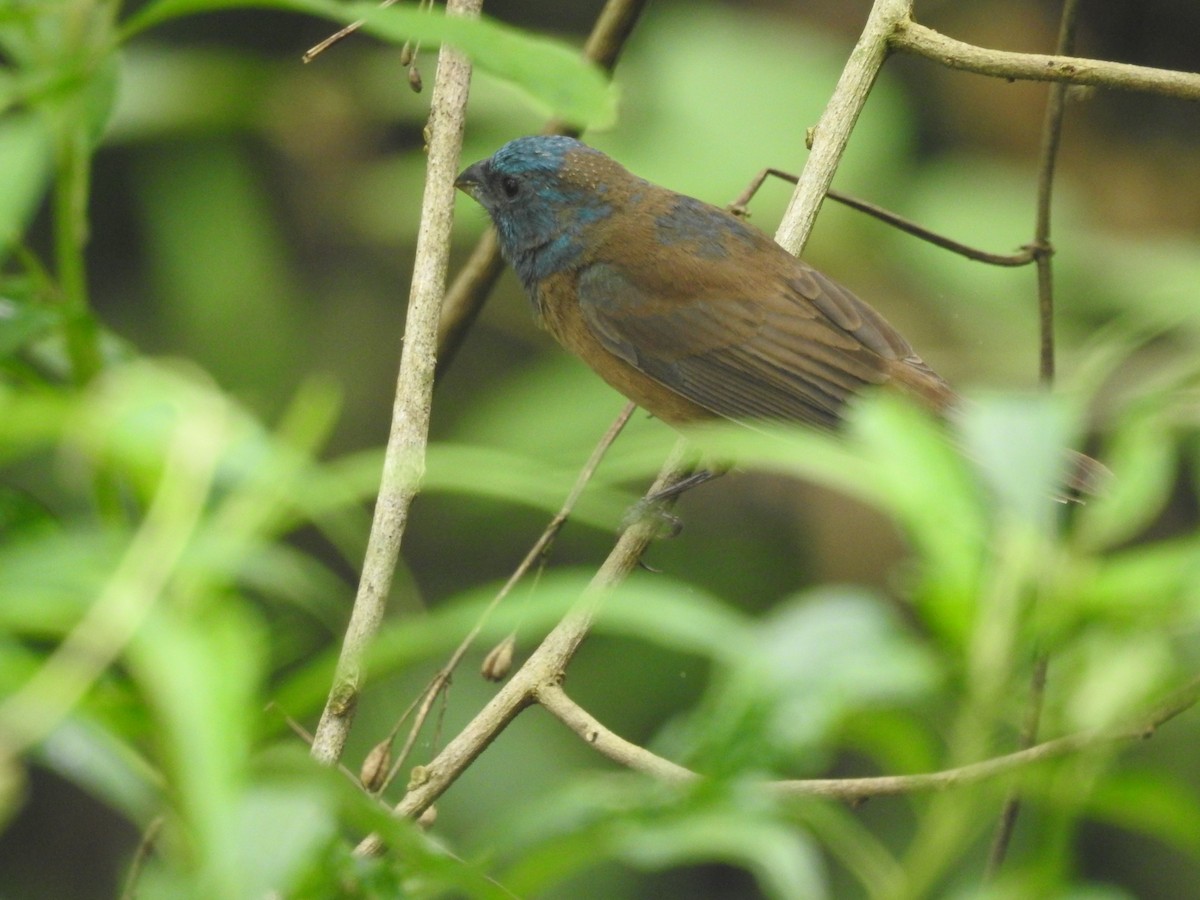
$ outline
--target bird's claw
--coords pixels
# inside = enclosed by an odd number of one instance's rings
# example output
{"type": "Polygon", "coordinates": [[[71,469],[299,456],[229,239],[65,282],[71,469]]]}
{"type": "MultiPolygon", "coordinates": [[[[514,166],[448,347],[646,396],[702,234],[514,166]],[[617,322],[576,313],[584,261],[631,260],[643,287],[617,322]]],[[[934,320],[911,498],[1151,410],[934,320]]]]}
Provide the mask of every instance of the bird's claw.
{"type": "Polygon", "coordinates": [[[668,510],[658,498],[650,497],[641,499],[631,506],[622,519],[621,530],[624,531],[637,524],[646,523],[652,527],[652,540],[676,538],[681,532],[683,527],[682,519],[668,510]]]}

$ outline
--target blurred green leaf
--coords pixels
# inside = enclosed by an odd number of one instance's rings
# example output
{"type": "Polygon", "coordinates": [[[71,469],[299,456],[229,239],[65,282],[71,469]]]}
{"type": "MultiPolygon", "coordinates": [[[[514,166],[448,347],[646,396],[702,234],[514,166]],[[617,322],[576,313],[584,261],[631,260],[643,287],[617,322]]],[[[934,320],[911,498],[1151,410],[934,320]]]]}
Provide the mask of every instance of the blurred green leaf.
{"type": "Polygon", "coordinates": [[[41,763],[65,779],[86,788],[93,796],[126,815],[131,821],[146,822],[159,812],[163,803],[161,773],[154,771],[110,730],[99,721],[81,716],[75,716],[63,722],[36,750],[36,757],[41,763]]]}
{"type": "Polygon", "coordinates": [[[741,866],[754,873],[765,895],[780,900],[816,900],[828,896],[822,859],[810,839],[789,823],[736,810],[693,814],[662,822],[648,823],[630,828],[616,840],[616,856],[640,868],[659,869],[702,862],[721,861],[741,866]]]}
{"type": "Polygon", "coordinates": [[[1068,415],[1060,400],[1043,395],[974,397],[957,423],[963,435],[967,455],[977,464],[1001,513],[1044,537],[1058,521],[1061,505],[1053,499],[1059,495],[1066,480],[1068,460],[1064,452],[1069,443],[1068,415]]]}
{"type": "Polygon", "coordinates": [[[328,792],[321,783],[310,778],[298,778],[261,780],[242,792],[239,801],[237,829],[240,878],[238,886],[239,897],[266,896],[289,886],[295,882],[317,848],[337,833],[337,823],[328,792]]]}
{"type": "Polygon", "coordinates": [[[1157,769],[1141,768],[1114,772],[1094,786],[1088,797],[1087,807],[1090,815],[1129,830],[1139,831],[1160,838],[1196,858],[1200,858],[1200,801],[1194,786],[1172,773],[1157,769]]]}
{"type": "Polygon", "coordinates": [[[7,256],[11,243],[23,234],[49,183],[53,153],[51,136],[44,117],[32,112],[12,112],[0,118],[0,259],[7,256]]]}
{"type": "Polygon", "coordinates": [[[738,866],[754,874],[765,896],[781,898],[818,898],[826,895],[824,865],[810,838],[757,791],[744,785],[696,785],[693,790],[648,783],[644,778],[625,775],[575,780],[574,785],[521,816],[509,837],[518,858],[503,880],[519,895],[537,895],[609,860],[645,870],[718,862],[738,866]]]}
{"type": "MultiPolygon", "coordinates": [[[[559,510],[578,475],[578,470],[552,468],[541,458],[477,446],[436,442],[429,445],[422,485],[425,491],[464,493],[534,506],[552,515],[559,510]]],[[[606,530],[615,529],[624,515],[640,498],[637,494],[593,482],[578,503],[571,520],[606,530]]]]}
{"type": "Polygon", "coordinates": [[[238,8],[272,8],[319,16],[344,25],[362,19],[365,31],[398,44],[410,41],[452,44],[464,51],[480,69],[514,84],[548,112],[580,126],[604,127],[612,124],[616,115],[616,94],[599,68],[584,59],[578,50],[484,18],[470,19],[423,11],[411,6],[383,8],[367,3],[338,4],[319,0],[159,0],[142,8],[123,25],[125,38],[168,20],[196,13],[238,8]]]}
{"type": "Polygon", "coordinates": [[[931,690],[938,681],[937,665],[931,655],[900,628],[881,601],[861,589],[825,587],[788,599],[758,624],[748,645],[753,651],[734,658],[710,701],[694,712],[687,731],[671,736],[705,773],[735,771],[756,765],[791,774],[811,766],[811,753],[825,742],[843,717],[870,707],[907,703],[931,690]]]}
{"type": "Polygon", "coordinates": [[[928,414],[903,399],[881,395],[862,404],[852,418],[851,431],[872,464],[872,476],[881,495],[880,507],[896,519],[915,547],[920,566],[920,585],[915,597],[927,621],[941,636],[963,642],[973,616],[990,528],[980,490],[961,455],[954,450],[943,431],[928,414]]]}
{"type": "Polygon", "coordinates": [[[1097,548],[1111,547],[1134,537],[1158,515],[1169,499],[1175,479],[1178,455],[1168,411],[1162,405],[1171,402],[1159,395],[1150,397],[1121,420],[1106,446],[1105,460],[1114,473],[1103,495],[1089,501],[1081,511],[1077,528],[1077,538],[1087,546],[1097,548]]]}
{"type": "Polygon", "coordinates": [[[1150,705],[1167,687],[1176,670],[1166,635],[1154,632],[1106,632],[1095,630],[1083,636],[1055,662],[1069,692],[1065,710],[1071,730],[1097,730],[1125,723],[1132,717],[1147,710],[1150,705]]]}
{"type": "Polygon", "coordinates": [[[931,654],[903,630],[880,599],[861,589],[827,586],[781,602],[758,626],[757,649],[752,664],[766,674],[767,684],[778,699],[773,718],[775,735],[783,746],[818,741],[841,716],[866,707],[902,703],[929,692],[938,680],[937,666],[931,654]]]}
{"type": "Polygon", "coordinates": [[[18,302],[0,296],[0,360],[13,355],[22,349],[30,342],[46,334],[59,323],[60,317],[56,310],[48,307],[18,302]]]}
{"type": "Polygon", "coordinates": [[[1080,617],[1098,617],[1105,620],[1131,623],[1168,622],[1187,610],[1191,614],[1200,609],[1200,543],[1194,535],[1136,547],[1098,559],[1076,560],[1064,579],[1065,606],[1042,612],[1049,622],[1077,622],[1080,617]]]}
{"type": "Polygon", "coordinates": [[[245,793],[252,740],[260,710],[257,704],[266,634],[249,610],[228,607],[211,610],[202,620],[163,608],[145,624],[129,655],[135,677],[155,707],[164,768],[176,794],[179,839],[185,842],[192,861],[195,889],[213,897],[243,896],[238,887],[249,877],[240,864],[255,864],[242,856],[245,793]]]}
{"type": "Polygon", "coordinates": [[[76,528],[59,528],[43,533],[20,532],[20,537],[0,543],[0,628],[7,633],[44,638],[61,637],[72,627],[89,607],[121,558],[129,535],[116,530],[96,531],[76,528]]]}

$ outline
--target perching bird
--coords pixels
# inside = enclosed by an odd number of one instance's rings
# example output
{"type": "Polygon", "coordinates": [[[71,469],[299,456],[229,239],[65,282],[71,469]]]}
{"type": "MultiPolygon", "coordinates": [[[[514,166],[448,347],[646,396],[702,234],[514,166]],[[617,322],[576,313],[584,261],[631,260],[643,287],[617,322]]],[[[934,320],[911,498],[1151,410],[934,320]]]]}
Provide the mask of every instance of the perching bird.
{"type": "Polygon", "coordinates": [[[461,173],[455,184],[484,206],[497,228],[501,251],[524,285],[542,325],[616,389],[659,418],[676,427],[704,419],[795,421],[831,430],[840,423],[850,401],[868,389],[883,385],[907,393],[938,413],[947,413],[960,399],[882,316],[860,299],[729,212],[638,178],[607,156],[574,139],[560,136],[520,137],[461,173]]]}

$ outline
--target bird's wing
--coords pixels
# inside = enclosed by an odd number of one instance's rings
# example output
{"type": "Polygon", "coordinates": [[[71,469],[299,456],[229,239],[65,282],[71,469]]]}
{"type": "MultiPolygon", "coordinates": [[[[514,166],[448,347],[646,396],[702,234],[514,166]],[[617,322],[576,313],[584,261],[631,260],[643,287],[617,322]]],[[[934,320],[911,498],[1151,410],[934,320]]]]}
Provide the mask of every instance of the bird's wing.
{"type": "Polygon", "coordinates": [[[881,316],[854,295],[801,262],[792,260],[785,273],[775,278],[747,271],[747,283],[706,286],[703,270],[672,283],[660,277],[648,289],[640,287],[611,263],[597,262],[581,271],[577,285],[582,316],[604,348],[651,378],[715,414],[732,419],[765,419],[799,421],[830,428],[839,422],[845,403],[865,386],[886,382],[897,362],[919,362],[909,345],[881,316]]]}

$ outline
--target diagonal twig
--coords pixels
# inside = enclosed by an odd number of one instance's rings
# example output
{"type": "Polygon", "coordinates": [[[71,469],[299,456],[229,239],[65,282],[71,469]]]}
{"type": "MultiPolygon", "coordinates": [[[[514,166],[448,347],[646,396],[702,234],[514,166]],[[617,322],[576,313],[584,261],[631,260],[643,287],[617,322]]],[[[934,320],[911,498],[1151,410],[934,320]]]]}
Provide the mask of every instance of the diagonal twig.
{"type": "MultiPolygon", "coordinates": [[[[603,598],[629,574],[659,531],[659,522],[652,517],[643,517],[625,530],[581,598],[489,702],[428,764],[413,768],[407,792],[393,810],[399,816],[418,816],[446,790],[523,709],[536,701],[537,691],[542,685],[561,681],[567,665],[589,631],[603,598]]],[[[690,474],[689,453],[685,441],[679,440],[646,496],[651,499],[690,474]]],[[[379,836],[371,835],[355,848],[358,855],[372,855],[383,849],[379,836]]],[[[672,504],[675,498],[670,496],[662,505],[672,504]]]]}
{"type": "MultiPolygon", "coordinates": [[[[627,403],[599,441],[584,465],[562,506],[495,596],[484,609],[471,629],[458,645],[445,665],[439,670],[415,704],[417,712],[405,742],[379,791],[384,790],[407,760],[436,697],[448,685],[455,670],[476,639],[491,614],[510,593],[515,586],[548,551],[567,520],[605,455],[621,432],[636,408],[635,404],[627,403]]],[[[401,722],[411,713],[414,707],[410,705],[401,722]]]]}
{"type": "MultiPolygon", "coordinates": [[[[1004,267],[1017,267],[1034,262],[1034,254],[1028,247],[1015,254],[997,254],[975,248],[933,231],[909,219],[875,204],[830,188],[825,196],[830,199],[880,220],[906,233],[971,260],[1004,267]]],[[[776,177],[794,184],[798,183],[798,176],[779,169],[768,167],[759,172],[729,207],[730,211],[741,216],[749,215],[746,207],[768,177],[776,177]]]]}

